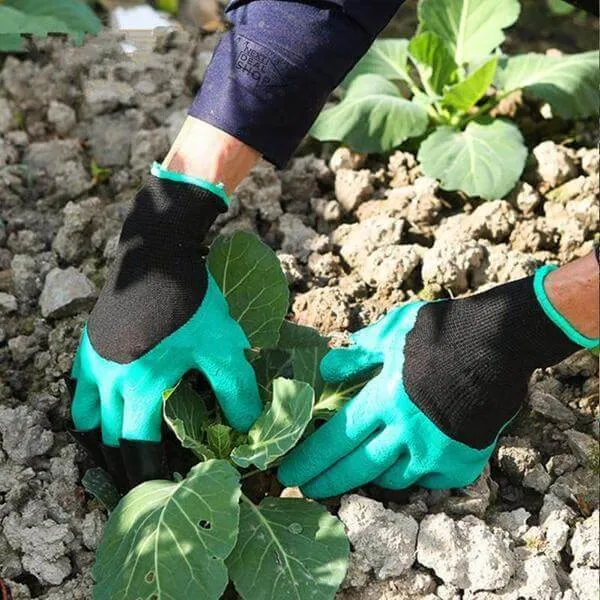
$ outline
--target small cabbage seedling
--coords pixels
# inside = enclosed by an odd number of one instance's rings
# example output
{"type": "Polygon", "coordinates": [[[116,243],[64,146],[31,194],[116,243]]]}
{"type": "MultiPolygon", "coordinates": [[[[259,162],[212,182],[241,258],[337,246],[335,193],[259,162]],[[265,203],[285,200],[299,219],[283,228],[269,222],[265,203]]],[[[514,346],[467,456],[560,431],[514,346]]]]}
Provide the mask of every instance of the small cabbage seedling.
{"type": "Polygon", "coordinates": [[[322,111],[310,133],[320,140],[342,141],[359,152],[386,153],[413,137],[421,145],[417,156],[425,174],[440,181],[445,190],[461,190],[469,195],[488,199],[501,198],[511,191],[523,170],[527,156],[527,150],[518,127],[507,119],[493,118],[489,114],[508,94],[522,90],[549,104],[553,113],[567,119],[586,118],[598,113],[600,73],[598,50],[559,57],[532,53],[511,57],[501,54],[499,47],[504,40],[504,29],[516,22],[520,9],[519,0],[420,0],[418,7],[419,31],[411,40],[399,39],[379,39],[344,80],[345,94],[340,104],[322,111]]]}
{"type": "MultiPolygon", "coordinates": [[[[332,600],[345,576],[350,548],[341,522],[318,503],[302,498],[263,497],[258,503],[252,499],[252,483],[262,477],[274,482],[274,470],[284,455],[315,428],[317,420],[326,420],[363,387],[364,381],[348,386],[327,386],[319,375],[319,362],[328,349],[328,341],[315,330],[283,320],[289,308],[289,289],[276,255],[253,234],[239,232],[215,239],[207,263],[229,304],[230,314],[240,323],[253,347],[248,356],[254,368],[265,410],[246,436],[236,433],[227,425],[209,391],[198,393],[185,379],[164,394],[164,419],[181,444],[194,455],[196,463],[185,477],[175,473],[173,481],[154,481],[141,484],[114,505],[94,565],[94,599],[215,600],[223,596],[230,580],[243,600],[332,600]]],[[[113,497],[96,471],[87,479],[88,487],[109,507],[113,497]]]]}

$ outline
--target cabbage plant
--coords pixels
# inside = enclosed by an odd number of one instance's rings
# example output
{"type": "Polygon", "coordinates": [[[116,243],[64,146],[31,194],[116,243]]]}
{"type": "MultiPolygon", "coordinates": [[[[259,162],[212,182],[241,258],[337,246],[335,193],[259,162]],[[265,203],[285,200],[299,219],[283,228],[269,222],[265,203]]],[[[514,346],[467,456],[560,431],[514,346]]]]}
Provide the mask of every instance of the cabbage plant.
{"type": "Polygon", "coordinates": [[[463,190],[467,195],[491,199],[504,197],[514,187],[525,166],[527,151],[522,135],[515,123],[503,118],[493,118],[489,113],[509,94],[521,90],[549,104],[554,114],[566,119],[582,119],[599,113],[599,51],[560,56],[531,53],[515,56],[503,55],[499,47],[505,39],[504,30],[515,22],[520,12],[519,0],[420,0],[418,7],[419,29],[412,39],[384,39],[376,41],[364,57],[348,75],[344,83],[345,91],[342,102],[321,112],[310,132],[318,139],[342,141],[359,152],[376,153],[390,152],[412,137],[419,143],[418,159],[426,175],[438,179],[445,190],[463,190]]]}
{"type": "Polygon", "coordinates": [[[26,50],[26,38],[41,38],[53,34],[60,34],[70,36],[76,43],[80,43],[86,33],[97,33],[103,25],[91,8],[80,0],[0,0],[0,52],[20,52],[26,50]]]}
{"type": "Polygon", "coordinates": [[[95,600],[215,600],[223,596],[230,580],[242,600],[333,599],[346,574],[349,546],[342,523],[322,505],[301,497],[265,496],[257,502],[250,490],[255,476],[274,483],[274,470],[282,458],[322,420],[326,420],[363,386],[363,381],[347,387],[325,385],[319,374],[319,362],[328,349],[328,341],[315,330],[284,320],[289,304],[288,286],[276,255],[253,234],[240,232],[220,237],[212,244],[208,259],[209,268],[227,298],[231,315],[240,323],[252,345],[249,356],[255,371],[265,410],[246,436],[233,431],[226,423],[209,391],[197,392],[185,379],[164,394],[164,419],[181,444],[194,458],[195,464],[184,477],[175,473],[173,479],[142,483],[120,500],[106,476],[97,469],[87,473],[83,484],[112,511],[93,568],[95,600]]]}

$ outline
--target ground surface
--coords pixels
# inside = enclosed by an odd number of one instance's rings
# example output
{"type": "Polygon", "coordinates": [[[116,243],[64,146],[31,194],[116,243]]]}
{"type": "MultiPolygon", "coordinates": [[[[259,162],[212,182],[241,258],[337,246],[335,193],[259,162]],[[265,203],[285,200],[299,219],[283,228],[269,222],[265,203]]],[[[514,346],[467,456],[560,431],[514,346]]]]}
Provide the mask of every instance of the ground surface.
{"type": "MultiPolygon", "coordinates": [[[[105,276],[128,202],[151,161],[164,155],[179,126],[208,61],[215,37],[199,41],[182,34],[162,40],[154,54],[133,62],[123,57],[117,42],[106,34],[78,50],[58,43],[43,45],[33,60],[6,58],[0,74],[0,391],[0,577],[12,582],[16,599],[90,600],[90,570],[106,516],[79,487],[86,459],[67,436],[69,405],[61,379],[68,371],[81,327],[105,276]]],[[[530,164],[511,197],[478,205],[437,189],[436,183],[421,176],[413,155],[397,152],[384,162],[368,161],[342,150],[316,158],[309,143],[284,172],[262,163],[239,189],[229,213],[222,218],[221,230],[247,229],[258,232],[279,254],[293,291],[292,318],[336,336],[370,323],[394,305],[421,296],[462,295],[529,274],[542,262],[563,263],[590,250],[594,231],[598,230],[598,157],[590,124],[542,120],[536,106],[520,103],[516,116],[532,150],[530,164]]],[[[531,599],[595,600],[598,596],[598,363],[588,352],[581,352],[553,369],[534,373],[525,409],[502,438],[489,470],[471,487],[446,493],[415,489],[390,495],[373,488],[343,498],[334,508],[345,523],[354,549],[350,572],[339,600],[399,600],[405,598],[531,599]]]]}

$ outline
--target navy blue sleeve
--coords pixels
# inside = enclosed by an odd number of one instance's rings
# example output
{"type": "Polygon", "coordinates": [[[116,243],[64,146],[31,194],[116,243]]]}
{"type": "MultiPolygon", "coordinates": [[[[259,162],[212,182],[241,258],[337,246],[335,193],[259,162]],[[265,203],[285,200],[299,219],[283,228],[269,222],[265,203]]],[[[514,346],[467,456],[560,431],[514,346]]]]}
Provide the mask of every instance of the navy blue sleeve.
{"type": "Polygon", "coordinates": [[[190,109],[189,114],[224,130],[260,152],[265,158],[280,168],[284,165],[310,127],[331,92],[366,51],[378,34],[393,16],[403,0],[234,0],[228,8],[228,16],[233,26],[223,37],[216,49],[200,90],[190,109]]]}

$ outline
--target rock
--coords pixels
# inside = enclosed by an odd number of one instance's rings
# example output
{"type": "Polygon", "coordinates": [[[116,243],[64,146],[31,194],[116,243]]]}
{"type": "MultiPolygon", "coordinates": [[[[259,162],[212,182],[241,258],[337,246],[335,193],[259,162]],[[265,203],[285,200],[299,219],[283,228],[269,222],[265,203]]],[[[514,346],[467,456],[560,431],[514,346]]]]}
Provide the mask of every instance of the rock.
{"type": "Polygon", "coordinates": [[[15,254],[36,254],[43,251],[46,245],[45,243],[35,231],[24,229],[17,232],[10,233],[7,243],[8,248],[15,254]]]}
{"type": "Polygon", "coordinates": [[[589,377],[598,374],[598,358],[596,357],[587,350],[583,349],[571,355],[554,367],[554,373],[560,378],[566,379],[576,377],[589,377]]]}
{"type": "Polygon", "coordinates": [[[258,214],[261,218],[268,222],[275,222],[283,213],[281,206],[282,188],[282,184],[273,166],[268,163],[261,161],[253,168],[248,177],[246,177],[238,187],[234,194],[242,207],[249,211],[254,215],[258,214]]]}
{"type": "Polygon", "coordinates": [[[407,218],[410,223],[421,225],[429,225],[435,223],[442,208],[442,202],[438,197],[432,194],[424,193],[418,193],[410,202],[407,213],[407,218]]]}
{"type": "Polygon", "coordinates": [[[90,188],[92,184],[91,179],[83,163],[83,155],[80,141],[75,139],[66,139],[64,140],[53,140],[45,142],[35,142],[29,145],[24,156],[24,161],[29,167],[35,179],[36,189],[40,197],[54,194],[70,199],[77,197],[90,188]]]}
{"type": "Polygon", "coordinates": [[[437,600],[438,596],[433,593],[436,589],[436,584],[434,578],[429,574],[421,571],[409,570],[399,577],[383,581],[377,581],[369,583],[360,589],[353,590],[351,589],[345,590],[336,596],[336,600],[437,600]]]}
{"type": "Polygon", "coordinates": [[[407,218],[411,202],[415,195],[414,186],[407,186],[407,187],[389,190],[386,193],[386,200],[376,199],[367,201],[361,204],[355,212],[356,217],[360,221],[364,221],[376,217],[407,218]]]}
{"type": "Polygon", "coordinates": [[[600,520],[599,510],[595,510],[593,514],[586,520],[577,524],[570,544],[573,557],[572,567],[592,567],[596,569],[600,567],[599,549],[600,541],[600,534],[599,530],[600,520]]]}
{"type": "Polygon", "coordinates": [[[292,307],[292,311],[298,324],[311,326],[316,328],[324,334],[336,331],[344,331],[350,326],[351,312],[347,302],[347,296],[337,288],[328,287],[326,288],[315,288],[303,294],[297,295],[292,307]]]}
{"type": "Polygon", "coordinates": [[[31,335],[27,336],[23,335],[19,335],[9,340],[8,347],[14,362],[18,365],[23,365],[35,354],[40,350],[38,341],[35,335],[31,335]]]}
{"type": "Polygon", "coordinates": [[[575,456],[568,454],[562,454],[551,457],[546,465],[546,469],[551,475],[558,476],[562,475],[565,473],[575,470],[579,464],[579,462],[575,456]]]}
{"type": "Polygon", "coordinates": [[[95,550],[99,547],[106,521],[105,515],[100,511],[96,509],[86,514],[83,521],[81,533],[83,542],[86,547],[91,550],[95,550]]]}
{"type": "Polygon", "coordinates": [[[532,467],[526,470],[522,480],[523,487],[531,488],[540,493],[544,493],[548,488],[552,482],[552,478],[551,477],[539,462],[532,467]]]}
{"type": "Polygon", "coordinates": [[[531,516],[531,513],[521,507],[520,508],[510,511],[501,512],[491,515],[490,522],[493,526],[499,527],[508,532],[514,540],[519,540],[523,534],[527,531],[528,527],[527,522],[531,516]]]}
{"type": "Polygon", "coordinates": [[[592,469],[581,467],[574,471],[565,474],[558,477],[554,483],[550,486],[550,491],[559,498],[565,502],[578,501],[584,503],[592,509],[598,508],[598,478],[596,473],[592,469]]]}
{"type": "Polygon", "coordinates": [[[354,170],[359,169],[364,163],[368,155],[355,152],[349,148],[344,146],[339,146],[334,152],[329,161],[329,168],[335,173],[341,169],[347,169],[354,170]]]}
{"type": "Polygon", "coordinates": [[[26,465],[35,457],[44,455],[53,446],[54,436],[50,430],[50,424],[44,414],[25,405],[20,405],[13,409],[0,406],[0,432],[2,436],[2,447],[10,459],[18,464],[26,465]]]}
{"type": "Polygon", "coordinates": [[[462,589],[471,588],[478,590],[494,590],[502,588],[508,583],[516,568],[515,558],[511,552],[507,534],[498,529],[491,529],[482,521],[470,515],[456,522],[444,514],[427,515],[421,523],[417,543],[417,558],[419,563],[434,570],[437,576],[445,582],[462,589]]]}
{"type": "Polygon", "coordinates": [[[534,220],[527,220],[518,222],[512,232],[510,238],[510,247],[514,250],[527,253],[536,252],[540,250],[553,250],[558,246],[559,237],[554,227],[550,226],[544,217],[540,217],[534,220]]]}
{"type": "Polygon", "coordinates": [[[390,186],[394,188],[405,186],[410,184],[417,163],[414,156],[407,152],[399,151],[395,151],[390,156],[388,160],[387,171],[388,175],[391,179],[390,186]]]}
{"type": "Polygon", "coordinates": [[[296,259],[292,254],[277,253],[280,265],[288,283],[291,286],[301,283],[304,279],[304,275],[300,268],[296,259]]]}
{"type": "Polygon", "coordinates": [[[598,178],[600,167],[600,158],[598,148],[582,148],[578,151],[581,161],[581,168],[590,176],[598,178]]]}
{"type": "Polygon", "coordinates": [[[330,252],[324,254],[312,253],[309,257],[307,265],[310,272],[313,276],[326,282],[328,282],[335,278],[340,276],[343,272],[341,261],[338,256],[330,252]]]}
{"type": "Polygon", "coordinates": [[[92,236],[101,223],[103,208],[101,200],[95,196],[76,203],[72,202],[67,203],[63,210],[64,217],[63,222],[54,239],[52,245],[53,250],[68,264],[76,264],[92,252],[92,236]]]}
{"type": "Polygon", "coordinates": [[[598,456],[599,452],[598,443],[593,437],[585,433],[572,429],[565,431],[566,438],[572,452],[583,466],[593,464],[594,460],[598,461],[598,456]]]}
{"type": "Polygon", "coordinates": [[[12,294],[8,294],[0,291],[0,314],[10,314],[16,312],[18,307],[17,300],[12,294]]]}
{"type": "Polygon", "coordinates": [[[488,242],[482,239],[480,247],[484,253],[481,261],[473,271],[472,278],[472,286],[477,287],[491,283],[505,283],[509,281],[526,277],[533,274],[539,265],[539,261],[528,254],[512,250],[505,244],[492,245],[488,242]]]}
{"type": "Polygon", "coordinates": [[[44,317],[56,318],[62,316],[70,315],[89,308],[96,297],[96,288],[87,277],[73,267],[65,269],[55,268],[48,273],[39,301],[41,312],[44,317]]]}
{"type": "Polygon", "coordinates": [[[313,229],[305,225],[299,216],[291,214],[283,214],[279,220],[279,229],[283,236],[283,240],[281,246],[281,251],[287,254],[291,254],[302,262],[306,262],[307,258],[318,235],[313,229]]]}
{"type": "Polygon", "coordinates": [[[512,192],[509,199],[524,215],[531,216],[542,201],[541,195],[527,182],[520,182],[512,192]]]}
{"type": "Polygon", "coordinates": [[[328,200],[321,198],[313,198],[311,201],[311,207],[316,215],[327,223],[336,223],[340,221],[342,214],[341,208],[339,204],[336,200],[328,200]]]}
{"type": "Polygon", "coordinates": [[[92,156],[98,165],[102,167],[124,167],[128,165],[132,141],[136,133],[141,129],[144,122],[144,117],[142,113],[134,108],[126,111],[99,116],[92,121],[89,131],[89,143],[92,156]]]}
{"type": "Polygon", "coordinates": [[[381,247],[374,250],[359,267],[359,272],[364,281],[372,287],[400,287],[406,281],[421,262],[422,248],[416,245],[394,245],[381,247]]]}
{"type": "Polygon", "coordinates": [[[560,563],[561,559],[560,553],[566,545],[570,532],[569,524],[564,521],[552,519],[548,520],[543,528],[546,544],[545,553],[552,558],[555,562],[560,563]]]}
{"type": "Polygon", "coordinates": [[[83,110],[86,117],[94,117],[102,114],[111,112],[120,107],[129,107],[134,104],[135,96],[135,91],[128,82],[103,79],[89,79],[84,82],[83,88],[84,102],[83,110]]]}
{"type": "Polygon", "coordinates": [[[14,116],[13,110],[8,100],[4,97],[0,97],[0,133],[4,134],[18,127],[17,122],[14,116]]]}
{"type": "Polygon", "coordinates": [[[20,550],[24,553],[22,561],[25,569],[37,577],[43,584],[60,585],[71,572],[71,564],[67,556],[68,545],[73,541],[74,537],[67,524],[58,524],[50,519],[45,520],[39,524],[29,527],[23,526],[17,514],[13,513],[3,520],[6,537],[13,548],[20,550]]]}
{"type": "Polygon", "coordinates": [[[469,278],[474,269],[480,265],[484,256],[482,247],[474,241],[448,240],[436,240],[432,248],[428,249],[423,256],[422,277],[425,284],[442,286],[454,294],[458,294],[467,291],[469,286],[469,278]]]}
{"type": "Polygon", "coordinates": [[[414,564],[418,525],[412,517],[387,509],[377,501],[357,495],[344,496],[338,515],[344,524],[358,562],[368,569],[373,569],[377,578],[384,579],[402,574],[414,564]]]}
{"type": "Polygon", "coordinates": [[[566,427],[572,427],[577,421],[577,416],[568,408],[562,404],[558,397],[547,391],[548,387],[545,380],[532,385],[529,391],[529,404],[532,410],[542,415],[546,418],[553,422],[566,427]]]}
{"type": "Polygon", "coordinates": [[[146,175],[154,161],[161,161],[169,151],[169,142],[166,128],[157,128],[150,130],[142,130],[137,132],[133,138],[131,148],[131,157],[130,162],[133,172],[143,175],[146,175]]]}
{"type": "Polygon", "coordinates": [[[525,560],[519,569],[518,578],[519,582],[518,589],[518,598],[537,600],[554,600],[560,595],[561,589],[558,581],[556,569],[551,560],[544,556],[533,556],[525,560]]]}
{"type": "Polygon", "coordinates": [[[75,110],[69,106],[60,102],[53,100],[48,108],[47,117],[48,121],[53,125],[55,130],[59,135],[64,136],[68,134],[74,127],[77,119],[75,110]]]}
{"type": "Polygon", "coordinates": [[[552,493],[548,493],[544,497],[543,503],[539,513],[539,522],[542,528],[546,528],[551,521],[560,521],[570,525],[572,524],[576,516],[574,511],[568,506],[562,500],[552,493]]]}
{"type": "Polygon", "coordinates": [[[577,567],[571,572],[570,577],[571,583],[578,600],[597,600],[600,591],[599,588],[599,573],[598,569],[593,569],[577,567]]]}
{"type": "Polygon", "coordinates": [[[445,499],[442,505],[444,512],[454,515],[462,516],[470,514],[478,517],[483,518],[495,493],[497,486],[490,476],[489,463],[485,468],[483,473],[470,485],[455,491],[456,495],[452,495],[445,499]]]}
{"type": "Polygon", "coordinates": [[[506,436],[501,438],[497,450],[496,459],[500,468],[509,478],[513,483],[520,484],[526,472],[534,468],[536,464],[539,464],[540,456],[538,451],[531,447],[529,440],[515,436],[506,436]]]}
{"type": "Polygon", "coordinates": [[[364,169],[358,171],[342,168],[337,170],[335,177],[335,195],[337,200],[345,212],[349,213],[355,210],[361,203],[369,198],[373,194],[372,177],[370,170],[364,169]]]}
{"type": "Polygon", "coordinates": [[[348,225],[343,225],[337,228],[332,235],[333,244],[340,246],[340,254],[351,267],[360,267],[377,248],[397,244],[401,241],[403,234],[404,221],[389,217],[373,217],[356,224],[348,225]]]}
{"type": "Polygon", "coordinates": [[[328,181],[331,177],[331,172],[323,160],[316,158],[312,155],[292,159],[288,168],[278,173],[282,186],[282,204],[287,212],[299,214],[305,214],[309,211],[311,198],[320,197],[319,181],[328,181]]]}
{"type": "Polygon", "coordinates": [[[516,215],[514,210],[506,200],[495,200],[483,203],[475,209],[468,219],[468,224],[471,234],[475,238],[483,238],[495,242],[502,242],[508,238],[516,222],[516,215]]]}
{"type": "Polygon", "coordinates": [[[576,165],[571,151],[564,147],[558,145],[551,141],[544,141],[534,148],[532,152],[535,166],[535,174],[538,179],[553,188],[576,176],[577,172],[576,165]]]}

